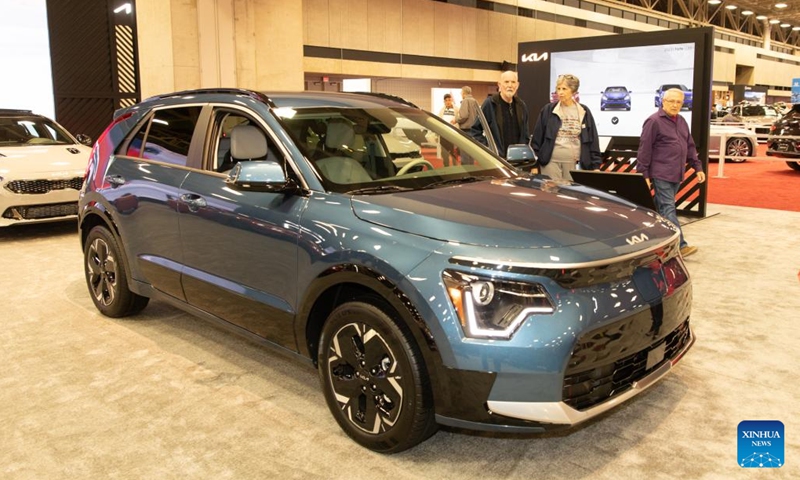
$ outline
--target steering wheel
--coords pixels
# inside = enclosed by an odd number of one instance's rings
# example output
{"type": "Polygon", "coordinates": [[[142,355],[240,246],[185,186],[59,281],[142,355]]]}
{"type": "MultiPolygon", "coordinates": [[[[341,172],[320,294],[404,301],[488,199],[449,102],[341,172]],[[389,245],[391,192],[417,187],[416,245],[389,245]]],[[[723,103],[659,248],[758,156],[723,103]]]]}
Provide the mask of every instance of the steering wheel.
{"type": "Polygon", "coordinates": [[[409,172],[413,168],[420,165],[425,165],[428,169],[432,170],[436,168],[430,163],[430,162],[423,158],[417,158],[412,160],[401,168],[397,172],[395,176],[400,176],[405,174],[409,172]]]}

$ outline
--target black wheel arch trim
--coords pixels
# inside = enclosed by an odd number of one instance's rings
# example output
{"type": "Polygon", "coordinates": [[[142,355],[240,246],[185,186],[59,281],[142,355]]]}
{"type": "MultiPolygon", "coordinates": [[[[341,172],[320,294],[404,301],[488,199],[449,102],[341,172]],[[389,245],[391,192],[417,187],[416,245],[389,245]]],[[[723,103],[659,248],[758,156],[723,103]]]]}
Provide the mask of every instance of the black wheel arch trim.
{"type": "Polygon", "coordinates": [[[322,295],[330,289],[339,285],[354,284],[378,292],[400,316],[413,333],[420,347],[427,346],[427,350],[436,351],[437,347],[432,333],[422,316],[408,296],[385,276],[371,268],[356,264],[340,264],[329,267],[319,274],[306,290],[304,297],[298,309],[297,316],[298,320],[295,324],[295,334],[298,341],[298,350],[301,354],[306,355],[313,359],[316,355],[316,344],[310,344],[308,337],[309,320],[313,309],[322,295]]]}
{"type": "Polygon", "coordinates": [[[411,334],[420,350],[430,382],[436,411],[450,411],[448,390],[450,390],[439,350],[433,335],[422,315],[407,295],[397,286],[382,274],[366,266],[355,264],[339,264],[327,268],[309,285],[298,309],[295,326],[298,354],[311,358],[316,366],[319,334],[314,334],[315,329],[321,330],[322,323],[316,324],[316,320],[311,318],[314,314],[313,310],[322,296],[338,286],[353,285],[376,292],[392,308],[403,324],[411,334]]]}

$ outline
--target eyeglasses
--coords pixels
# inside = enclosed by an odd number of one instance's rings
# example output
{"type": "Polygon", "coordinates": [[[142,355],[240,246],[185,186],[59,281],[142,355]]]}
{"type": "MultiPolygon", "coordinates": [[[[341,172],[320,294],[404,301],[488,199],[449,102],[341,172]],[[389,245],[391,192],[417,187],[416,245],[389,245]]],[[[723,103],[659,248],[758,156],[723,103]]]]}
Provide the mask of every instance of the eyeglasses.
{"type": "Polygon", "coordinates": [[[682,104],[683,102],[683,100],[663,100],[663,103],[676,104],[682,104]]]}

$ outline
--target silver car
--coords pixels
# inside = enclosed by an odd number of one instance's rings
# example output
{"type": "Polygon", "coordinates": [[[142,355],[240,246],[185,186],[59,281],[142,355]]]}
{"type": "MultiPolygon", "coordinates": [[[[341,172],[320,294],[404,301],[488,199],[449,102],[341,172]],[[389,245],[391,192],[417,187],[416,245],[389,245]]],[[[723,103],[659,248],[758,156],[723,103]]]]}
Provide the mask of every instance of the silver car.
{"type": "Polygon", "coordinates": [[[720,145],[723,137],[725,137],[725,145],[724,154],[727,161],[738,163],[746,161],[746,157],[751,157],[755,155],[757,143],[758,143],[757,135],[751,130],[745,127],[724,125],[712,124],[710,130],[709,145],[708,149],[709,155],[721,155],[720,145]]]}

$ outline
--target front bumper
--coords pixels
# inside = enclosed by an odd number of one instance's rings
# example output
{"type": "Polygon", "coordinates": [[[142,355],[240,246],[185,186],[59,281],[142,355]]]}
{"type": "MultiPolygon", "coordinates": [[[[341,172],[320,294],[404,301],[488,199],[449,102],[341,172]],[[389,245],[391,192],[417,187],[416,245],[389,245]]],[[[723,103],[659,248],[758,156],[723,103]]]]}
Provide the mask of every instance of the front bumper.
{"type": "Polygon", "coordinates": [[[4,181],[0,188],[0,227],[26,223],[33,223],[75,219],[78,211],[78,195],[82,180],[82,176],[60,180],[20,180],[4,181]]]}
{"type": "MultiPolygon", "coordinates": [[[[496,414],[538,423],[572,426],[592,418],[614,408],[629,399],[637,395],[663,378],[682,358],[695,342],[695,338],[686,320],[685,326],[687,335],[685,340],[674,353],[671,357],[666,357],[638,379],[631,381],[629,387],[622,392],[611,397],[607,400],[586,409],[580,410],[564,401],[556,402],[527,402],[487,401],[487,407],[496,414]]],[[[639,352],[634,355],[647,354],[660,348],[660,344],[649,349],[645,352],[639,352]]],[[[669,339],[661,343],[669,343],[669,339]]]]}

